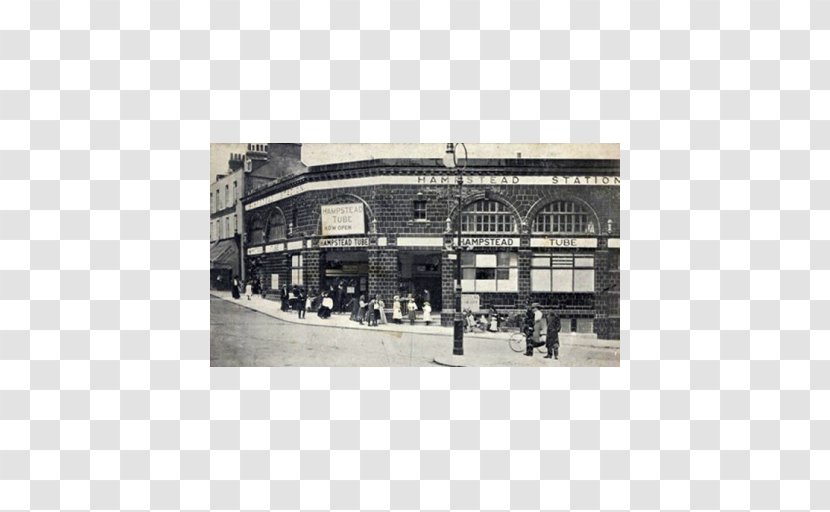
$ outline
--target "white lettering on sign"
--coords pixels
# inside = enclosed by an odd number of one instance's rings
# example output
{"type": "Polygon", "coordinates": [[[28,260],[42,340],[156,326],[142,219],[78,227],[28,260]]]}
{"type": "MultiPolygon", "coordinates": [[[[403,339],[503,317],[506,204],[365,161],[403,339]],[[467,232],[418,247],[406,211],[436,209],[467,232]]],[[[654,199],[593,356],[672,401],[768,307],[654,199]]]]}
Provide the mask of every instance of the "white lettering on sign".
{"type": "Polygon", "coordinates": [[[258,247],[254,247],[248,248],[247,253],[249,255],[255,255],[262,254],[263,252],[263,248],[264,247],[260,246],[258,247]]]}
{"type": "MultiPolygon", "coordinates": [[[[438,175],[430,176],[422,175],[420,176],[378,176],[340,179],[316,182],[299,185],[273,194],[245,205],[245,210],[249,211],[305,192],[386,185],[417,186],[432,185],[457,186],[456,176],[438,175]]],[[[622,179],[618,176],[566,176],[562,175],[552,176],[537,175],[529,176],[499,175],[488,175],[486,176],[464,176],[464,185],[471,186],[619,186],[622,179]]]]}
{"type": "Polygon", "coordinates": [[[542,247],[565,248],[597,248],[597,238],[533,238],[531,241],[531,247],[542,247]]]}
{"type": "Polygon", "coordinates": [[[284,250],[284,246],[283,242],[278,244],[274,244],[268,245],[264,248],[266,253],[280,252],[284,250]]]}
{"type": "Polygon", "coordinates": [[[326,236],[352,234],[360,234],[365,233],[364,212],[364,206],[361,202],[352,204],[334,205],[321,205],[322,227],[322,235],[326,236]]]}
{"type": "Polygon", "coordinates": [[[319,247],[323,248],[328,247],[364,247],[369,246],[369,238],[332,238],[330,239],[320,239],[319,243],[319,247]]]}
{"type": "Polygon", "coordinates": [[[519,238],[499,238],[477,237],[462,237],[461,241],[461,245],[465,247],[519,247],[519,238]]]}
{"type": "Polygon", "coordinates": [[[620,240],[618,239],[608,239],[608,247],[611,248],[620,248],[620,240]]]}

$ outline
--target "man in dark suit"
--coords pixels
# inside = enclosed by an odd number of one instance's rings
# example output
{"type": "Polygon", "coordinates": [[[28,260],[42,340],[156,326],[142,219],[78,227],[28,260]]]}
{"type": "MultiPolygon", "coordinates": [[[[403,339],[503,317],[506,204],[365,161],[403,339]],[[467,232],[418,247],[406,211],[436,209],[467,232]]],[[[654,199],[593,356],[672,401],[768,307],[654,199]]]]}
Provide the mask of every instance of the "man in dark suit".
{"type": "Polygon", "coordinates": [[[547,340],[546,342],[547,354],[543,357],[548,358],[552,357],[558,360],[559,347],[560,347],[558,335],[561,328],[561,320],[559,316],[556,312],[551,312],[548,317],[547,340]]]}
{"type": "Polygon", "coordinates": [[[338,314],[343,313],[344,309],[345,289],[345,283],[341,280],[338,285],[335,294],[335,309],[338,314]]]}

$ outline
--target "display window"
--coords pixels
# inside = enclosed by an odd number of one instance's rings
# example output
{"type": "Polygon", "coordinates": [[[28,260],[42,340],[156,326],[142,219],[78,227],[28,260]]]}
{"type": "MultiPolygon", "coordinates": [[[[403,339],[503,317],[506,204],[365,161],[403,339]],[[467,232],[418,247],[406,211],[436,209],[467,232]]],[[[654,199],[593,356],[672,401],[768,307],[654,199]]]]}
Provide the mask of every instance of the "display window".
{"type": "Polygon", "coordinates": [[[518,292],[518,254],[510,252],[500,252],[498,253],[462,253],[462,289],[466,292],[518,292]]]}
{"type": "Polygon", "coordinates": [[[590,255],[567,253],[556,253],[552,254],[537,254],[532,258],[531,279],[531,290],[535,292],[594,292],[595,273],[594,264],[594,256],[590,255]]]}

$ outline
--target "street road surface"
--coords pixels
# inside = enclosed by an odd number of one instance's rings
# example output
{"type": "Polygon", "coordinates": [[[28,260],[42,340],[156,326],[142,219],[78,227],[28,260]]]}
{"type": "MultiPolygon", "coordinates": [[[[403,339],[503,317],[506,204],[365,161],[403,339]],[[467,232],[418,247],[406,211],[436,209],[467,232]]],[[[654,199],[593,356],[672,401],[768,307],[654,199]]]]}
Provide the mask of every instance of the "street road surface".
{"type": "MultiPolygon", "coordinates": [[[[435,355],[452,353],[453,340],[450,336],[376,331],[369,327],[351,329],[305,325],[284,321],[211,296],[211,366],[346,366],[350,367],[433,366],[435,355]]],[[[531,358],[511,351],[504,339],[486,339],[467,337],[465,341],[465,352],[472,361],[484,361],[483,365],[502,366],[619,366],[619,350],[612,348],[563,345],[560,350],[560,361],[545,359],[538,353],[531,358]]]]}

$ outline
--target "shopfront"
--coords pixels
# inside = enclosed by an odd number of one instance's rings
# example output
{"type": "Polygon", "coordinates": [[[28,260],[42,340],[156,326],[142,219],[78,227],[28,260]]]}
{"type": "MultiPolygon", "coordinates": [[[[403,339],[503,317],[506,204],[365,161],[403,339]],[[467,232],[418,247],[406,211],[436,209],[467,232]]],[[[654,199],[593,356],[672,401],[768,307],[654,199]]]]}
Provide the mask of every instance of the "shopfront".
{"type": "Polygon", "coordinates": [[[462,301],[468,308],[519,310],[536,301],[545,309],[557,311],[563,319],[563,331],[584,332],[615,339],[619,333],[619,160],[507,160],[471,162],[466,171],[460,220],[458,209],[458,188],[448,171],[433,160],[375,160],[311,167],[307,173],[259,190],[243,201],[247,216],[273,221],[248,224],[263,227],[264,237],[252,237],[246,254],[256,253],[257,263],[265,274],[278,276],[265,282],[304,286],[310,291],[337,289],[342,283],[353,296],[378,294],[390,305],[393,296],[413,294],[420,306],[427,297],[445,325],[452,321],[455,287],[459,222],[461,229],[461,275],[462,301]]]}
{"type": "Polygon", "coordinates": [[[369,262],[368,253],[365,249],[358,250],[329,249],[320,253],[321,264],[321,281],[323,290],[336,290],[341,284],[346,289],[346,293],[358,297],[363,294],[369,293],[369,262]]]}

